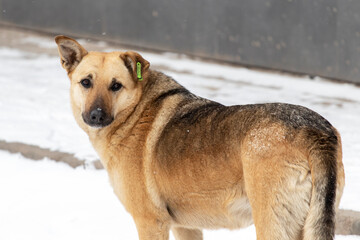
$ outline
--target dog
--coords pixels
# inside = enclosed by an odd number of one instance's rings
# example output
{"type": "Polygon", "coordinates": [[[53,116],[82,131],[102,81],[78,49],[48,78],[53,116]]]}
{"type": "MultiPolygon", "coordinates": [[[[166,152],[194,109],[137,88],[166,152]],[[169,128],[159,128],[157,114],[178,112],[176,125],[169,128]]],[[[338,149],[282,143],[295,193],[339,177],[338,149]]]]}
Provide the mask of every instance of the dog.
{"type": "Polygon", "coordinates": [[[342,154],[341,138],[337,130],[322,116],[302,106],[279,103],[227,106],[194,95],[170,77],[160,72],[150,69],[150,63],[137,52],[89,52],[75,40],[65,36],[57,36],[55,40],[57,44],[62,67],[66,70],[71,83],[70,92],[72,110],[77,123],[87,134],[108,173],[114,192],[134,220],[140,240],[167,240],[171,229],[177,240],[203,240],[202,229],[224,228],[233,229],[246,227],[254,223],[258,240],[281,239],[329,240],[334,238],[335,217],[345,182],[342,154]]]}

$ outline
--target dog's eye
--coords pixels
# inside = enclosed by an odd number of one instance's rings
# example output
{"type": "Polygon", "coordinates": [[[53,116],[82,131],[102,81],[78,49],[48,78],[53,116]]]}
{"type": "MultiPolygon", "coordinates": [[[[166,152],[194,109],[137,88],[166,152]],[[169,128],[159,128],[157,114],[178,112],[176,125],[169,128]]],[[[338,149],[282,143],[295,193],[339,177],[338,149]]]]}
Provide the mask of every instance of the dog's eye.
{"type": "Polygon", "coordinates": [[[88,79],[84,79],[80,81],[81,85],[85,88],[90,88],[91,86],[91,81],[88,79]]]}
{"type": "Polygon", "coordinates": [[[114,92],[120,90],[122,88],[122,84],[120,83],[114,82],[111,86],[110,88],[112,92],[113,90],[114,92]]]}

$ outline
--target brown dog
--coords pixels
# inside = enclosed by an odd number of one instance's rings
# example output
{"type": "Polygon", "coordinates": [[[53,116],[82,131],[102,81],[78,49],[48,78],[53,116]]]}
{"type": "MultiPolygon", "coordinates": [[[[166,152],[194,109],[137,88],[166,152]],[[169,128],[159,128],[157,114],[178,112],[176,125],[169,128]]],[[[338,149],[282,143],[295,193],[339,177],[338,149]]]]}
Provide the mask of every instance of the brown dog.
{"type": "Polygon", "coordinates": [[[88,135],[110,177],[115,193],[134,219],[141,240],[168,240],[170,228],[178,240],[202,239],[202,229],[231,228],[246,227],[254,221],[258,239],[284,239],[329,240],[334,238],[335,213],[343,191],[344,175],[340,135],[328,121],[316,113],[304,107],[278,103],[226,107],[218,103],[195,96],[171,78],[159,72],[149,69],[149,62],[135,52],[88,52],[73,39],[63,36],[56,37],[62,65],[67,71],[71,82],[71,104],[76,121],[88,135]]]}

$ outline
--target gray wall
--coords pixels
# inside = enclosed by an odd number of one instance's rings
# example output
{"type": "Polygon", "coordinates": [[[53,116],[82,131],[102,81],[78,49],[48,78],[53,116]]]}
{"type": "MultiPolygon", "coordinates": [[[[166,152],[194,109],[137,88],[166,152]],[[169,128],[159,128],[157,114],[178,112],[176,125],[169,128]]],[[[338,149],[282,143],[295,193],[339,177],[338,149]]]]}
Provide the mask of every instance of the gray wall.
{"type": "Polygon", "coordinates": [[[125,44],[159,50],[173,51],[198,56],[248,65],[328,77],[360,83],[360,0],[217,0],[62,0],[0,0],[0,21],[52,32],[109,39],[125,44]]]}

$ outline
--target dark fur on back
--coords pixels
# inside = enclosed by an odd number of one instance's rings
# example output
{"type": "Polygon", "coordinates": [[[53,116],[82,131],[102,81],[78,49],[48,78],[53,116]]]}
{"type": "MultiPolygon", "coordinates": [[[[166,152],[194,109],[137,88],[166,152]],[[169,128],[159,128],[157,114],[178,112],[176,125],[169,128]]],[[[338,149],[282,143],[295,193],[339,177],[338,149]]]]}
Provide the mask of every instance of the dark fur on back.
{"type": "MultiPolygon", "coordinates": [[[[269,123],[276,122],[283,124],[288,130],[290,139],[295,137],[290,135],[295,131],[304,132],[307,141],[309,153],[317,159],[310,163],[311,167],[317,171],[324,168],[324,173],[321,178],[317,179],[318,183],[315,190],[323,209],[322,215],[315,224],[315,233],[323,239],[333,239],[334,231],[336,184],[336,160],[338,141],[335,130],[327,120],[315,112],[303,106],[279,103],[256,104],[227,107],[218,103],[197,97],[179,85],[177,88],[168,91],[157,97],[156,102],[163,101],[168,97],[178,94],[182,95],[183,101],[178,105],[178,110],[165,127],[159,140],[157,149],[162,149],[158,153],[160,163],[167,167],[180,164],[171,159],[178,159],[179,154],[185,158],[191,158],[191,151],[185,149],[191,148],[194,154],[199,152],[217,158],[226,158],[227,153],[235,150],[237,146],[231,145],[234,139],[238,140],[238,145],[243,137],[237,136],[246,136],[248,130],[255,128],[265,122],[269,123]],[[229,123],[237,119],[237,123],[229,123]],[[224,148],[228,152],[223,152],[224,148]]],[[[201,159],[194,159],[194,161],[201,161],[201,159]]]]}

